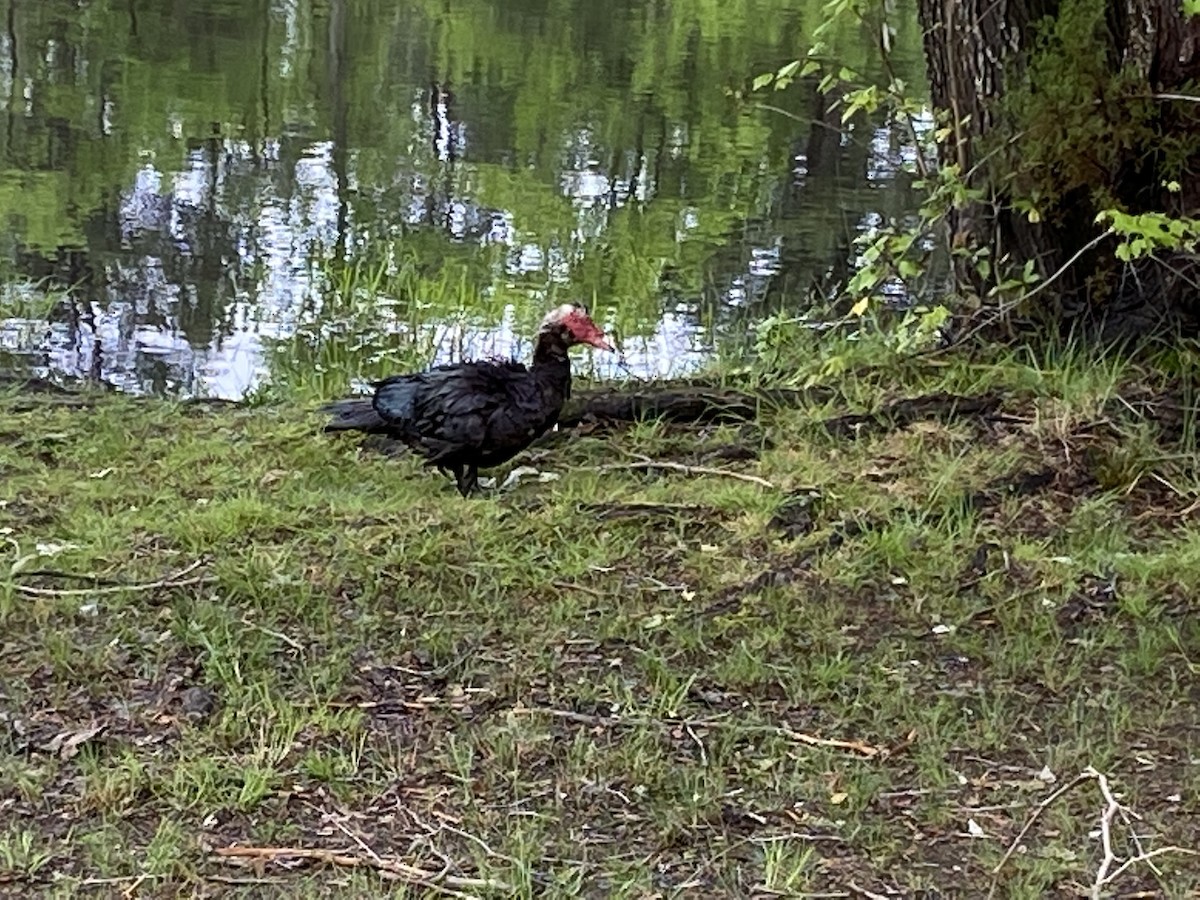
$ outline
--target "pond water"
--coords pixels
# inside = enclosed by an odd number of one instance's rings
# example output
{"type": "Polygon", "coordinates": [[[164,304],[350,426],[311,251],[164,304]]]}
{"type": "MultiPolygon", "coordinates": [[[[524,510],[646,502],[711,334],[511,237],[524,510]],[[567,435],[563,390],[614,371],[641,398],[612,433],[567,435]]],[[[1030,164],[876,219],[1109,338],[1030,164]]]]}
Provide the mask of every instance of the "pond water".
{"type": "MultiPolygon", "coordinates": [[[[567,300],[583,301],[620,338],[624,358],[583,356],[597,376],[669,376],[687,373],[715,352],[744,345],[752,323],[779,309],[797,311],[847,277],[856,234],[913,208],[910,148],[903,134],[864,120],[845,127],[809,78],[778,92],[749,94],[750,80],[808,52],[825,0],[191,0],[0,0],[0,370],[98,378],[123,390],[237,398],[266,383],[325,377],[331,391],[350,380],[463,355],[522,355],[544,309],[567,300]]],[[[881,78],[877,31],[848,24],[827,37],[830,53],[868,78],[881,78]]],[[[922,85],[920,38],[912,3],[899,3],[891,66],[909,85],[922,85]]]]}

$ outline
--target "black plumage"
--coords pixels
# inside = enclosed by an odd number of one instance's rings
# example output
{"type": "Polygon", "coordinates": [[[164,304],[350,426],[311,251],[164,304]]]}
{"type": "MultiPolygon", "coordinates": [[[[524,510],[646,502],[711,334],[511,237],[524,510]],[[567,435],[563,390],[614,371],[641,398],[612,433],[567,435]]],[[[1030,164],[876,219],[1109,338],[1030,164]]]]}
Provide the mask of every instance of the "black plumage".
{"type": "Polygon", "coordinates": [[[326,408],[333,415],[326,432],[355,431],[384,435],[402,441],[426,458],[427,463],[454,475],[458,489],[465,496],[478,488],[478,470],[506,462],[554,425],[570,390],[571,372],[568,351],[573,344],[586,343],[604,349],[613,349],[582,307],[569,305],[557,308],[547,315],[539,329],[530,368],[514,361],[500,362],[478,361],[439,366],[420,373],[393,376],[376,383],[374,396],[344,399],[326,408]]]}

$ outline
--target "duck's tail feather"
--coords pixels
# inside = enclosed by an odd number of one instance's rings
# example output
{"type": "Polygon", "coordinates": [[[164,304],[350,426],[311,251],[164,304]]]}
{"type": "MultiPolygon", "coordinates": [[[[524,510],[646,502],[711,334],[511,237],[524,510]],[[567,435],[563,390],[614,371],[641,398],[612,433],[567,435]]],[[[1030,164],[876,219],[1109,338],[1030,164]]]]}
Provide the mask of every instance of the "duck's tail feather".
{"type": "Polygon", "coordinates": [[[371,434],[385,433],[387,429],[386,421],[376,412],[371,397],[355,397],[343,399],[322,407],[321,411],[331,415],[332,419],[324,428],[325,432],[359,431],[371,434]]]}

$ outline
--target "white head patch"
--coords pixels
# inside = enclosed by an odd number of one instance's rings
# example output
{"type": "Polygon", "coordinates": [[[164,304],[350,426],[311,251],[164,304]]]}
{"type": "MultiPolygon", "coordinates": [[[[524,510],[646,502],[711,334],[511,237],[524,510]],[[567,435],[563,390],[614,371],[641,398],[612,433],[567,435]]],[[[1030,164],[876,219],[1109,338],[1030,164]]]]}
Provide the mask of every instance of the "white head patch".
{"type": "Polygon", "coordinates": [[[573,304],[567,304],[561,305],[547,313],[542,322],[542,327],[545,327],[562,322],[571,315],[581,311],[581,308],[573,304]]]}

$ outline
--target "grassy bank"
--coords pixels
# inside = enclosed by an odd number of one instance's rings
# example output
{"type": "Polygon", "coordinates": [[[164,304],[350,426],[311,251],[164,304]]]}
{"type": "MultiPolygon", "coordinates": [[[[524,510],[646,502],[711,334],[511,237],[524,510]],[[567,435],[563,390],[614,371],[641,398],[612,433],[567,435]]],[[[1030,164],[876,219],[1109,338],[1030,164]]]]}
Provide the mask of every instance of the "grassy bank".
{"type": "Polygon", "coordinates": [[[7,396],[0,400],[0,811],[0,892],[108,896],[368,896],[852,896],[1075,896],[1100,887],[1182,898],[1200,889],[1200,860],[1168,847],[1200,848],[1198,485],[1180,393],[1165,376],[1065,353],[1036,367],[1016,359],[901,366],[831,380],[835,398],[817,406],[770,411],[745,426],[584,428],[521,460],[560,478],[465,502],[436,473],[320,435],[309,406],[210,407],[117,398],[7,396]],[[999,398],[995,413],[832,434],[822,420],[936,389],[999,398]],[[694,468],[637,468],[649,458],[694,468]],[[1102,818],[1114,858],[1103,859],[1102,818]]]}

